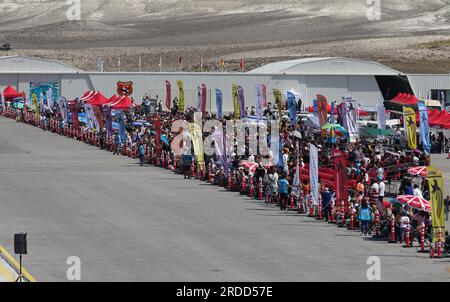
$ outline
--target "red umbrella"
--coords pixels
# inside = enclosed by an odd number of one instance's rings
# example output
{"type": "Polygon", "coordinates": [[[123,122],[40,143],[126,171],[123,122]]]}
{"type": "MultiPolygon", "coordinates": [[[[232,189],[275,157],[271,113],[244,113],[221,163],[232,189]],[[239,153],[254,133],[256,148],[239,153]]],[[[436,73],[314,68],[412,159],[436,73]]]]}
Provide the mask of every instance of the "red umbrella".
{"type": "Polygon", "coordinates": [[[417,176],[427,177],[427,167],[425,166],[420,166],[418,167],[412,167],[408,169],[408,173],[412,175],[417,176]]]}
{"type": "Polygon", "coordinates": [[[428,212],[432,211],[431,210],[431,207],[430,202],[420,197],[412,195],[399,195],[401,196],[397,196],[397,200],[401,203],[405,205],[407,205],[413,208],[428,212]]]}
{"type": "Polygon", "coordinates": [[[258,165],[257,163],[253,162],[245,161],[241,161],[241,165],[244,169],[248,170],[249,173],[254,174],[258,165]]]}

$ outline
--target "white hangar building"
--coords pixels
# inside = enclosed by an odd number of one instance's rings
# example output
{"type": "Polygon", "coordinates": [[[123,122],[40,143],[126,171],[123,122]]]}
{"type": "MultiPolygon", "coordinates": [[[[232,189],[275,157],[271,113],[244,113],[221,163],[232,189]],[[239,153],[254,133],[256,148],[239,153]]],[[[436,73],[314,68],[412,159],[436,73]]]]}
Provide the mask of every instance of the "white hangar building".
{"type": "Polygon", "coordinates": [[[233,111],[232,84],[238,84],[244,88],[246,103],[249,107],[255,104],[255,84],[266,84],[268,101],[273,103],[272,89],[276,88],[284,92],[293,89],[300,94],[305,106],[310,106],[317,93],[323,94],[329,100],[339,100],[344,96],[351,96],[364,106],[374,106],[381,100],[391,99],[399,92],[406,92],[424,96],[439,96],[450,92],[450,74],[440,75],[407,75],[376,62],[334,57],[300,59],[268,64],[246,73],[168,72],[155,73],[141,72],[86,72],[60,62],[36,58],[17,56],[0,57],[0,90],[10,85],[29,96],[31,83],[35,85],[50,83],[57,87],[58,95],[71,99],[82,96],[88,90],[100,90],[107,98],[117,93],[118,82],[133,82],[133,97],[139,104],[144,94],[164,100],[166,95],[166,80],[171,81],[172,97],[178,96],[176,81],[181,79],[184,83],[186,106],[193,106],[196,102],[196,87],[206,83],[208,90],[207,107],[209,111],[215,112],[215,89],[220,89],[223,94],[223,112],[233,111]]]}

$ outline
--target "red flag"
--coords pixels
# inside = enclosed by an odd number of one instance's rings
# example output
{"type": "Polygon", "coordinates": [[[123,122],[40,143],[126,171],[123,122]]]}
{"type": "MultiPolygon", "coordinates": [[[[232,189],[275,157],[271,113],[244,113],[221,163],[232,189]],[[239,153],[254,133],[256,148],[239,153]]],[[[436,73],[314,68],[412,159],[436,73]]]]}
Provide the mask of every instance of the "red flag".
{"type": "Polygon", "coordinates": [[[262,84],[263,96],[263,107],[266,108],[267,106],[267,89],[265,84],[262,84]]]}
{"type": "Polygon", "coordinates": [[[328,105],[326,97],[318,94],[317,97],[318,110],[319,122],[320,127],[321,127],[326,124],[327,124],[328,110],[328,105]]]}
{"type": "Polygon", "coordinates": [[[156,115],[153,119],[153,125],[155,129],[156,137],[156,153],[157,157],[160,157],[162,153],[161,136],[161,124],[160,119],[158,115],[156,115]]]}
{"type": "Polygon", "coordinates": [[[74,130],[79,130],[78,110],[78,104],[76,100],[69,102],[69,106],[72,113],[72,126],[74,130]]]}
{"type": "Polygon", "coordinates": [[[205,84],[203,82],[201,90],[201,112],[204,113],[206,112],[206,105],[207,93],[207,89],[205,84]]]}
{"type": "Polygon", "coordinates": [[[347,179],[347,161],[344,153],[338,149],[333,149],[334,161],[334,168],[336,173],[335,178],[336,202],[337,205],[340,205],[341,201],[347,202],[348,198],[347,179]]]}
{"type": "Polygon", "coordinates": [[[171,109],[171,85],[170,81],[166,80],[166,107],[168,110],[169,112],[171,109]]]}
{"type": "Polygon", "coordinates": [[[240,61],[240,70],[242,71],[244,68],[244,61],[242,58],[240,61]]]}

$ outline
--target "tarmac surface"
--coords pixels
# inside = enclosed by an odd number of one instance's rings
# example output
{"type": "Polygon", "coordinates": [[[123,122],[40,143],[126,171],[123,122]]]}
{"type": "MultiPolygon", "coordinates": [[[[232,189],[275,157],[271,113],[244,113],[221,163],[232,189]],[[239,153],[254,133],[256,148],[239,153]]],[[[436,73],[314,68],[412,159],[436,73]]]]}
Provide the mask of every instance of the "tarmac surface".
{"type": "Polygon", "coordinates": [[[379,256],[381,263],[381,281],[450,281],[449,259],[429,259],[428,255],[416,254],[416,248],[406,249],[400,245],[366,240],[357,232],[345,230],[287,211],[283,212],[262,203],[196,180],[186,180],[172,172],[149,166],[139,167],[136,160],[114,155],[83,143],[4,118],[0,117],[0,242],[11,254],[13,250],[13,233],[28,232],[28,255],[24,255],[24,266],[37,281],[67,281],[68,257],[75,256],[81,260],[81,281],[367,281],[368,257],[379,256]]]}

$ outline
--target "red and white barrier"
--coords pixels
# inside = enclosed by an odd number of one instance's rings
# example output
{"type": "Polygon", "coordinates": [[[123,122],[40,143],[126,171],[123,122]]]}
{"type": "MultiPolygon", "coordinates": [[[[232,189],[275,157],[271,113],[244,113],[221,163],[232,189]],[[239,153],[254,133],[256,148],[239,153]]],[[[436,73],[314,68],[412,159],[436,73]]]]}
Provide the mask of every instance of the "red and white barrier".
{"type": "Polygon", "coordinates": [[[439,228],[438,233],[437,250],[437,257],[440,258],[442,257],[442,239],[443,241],[442,234],[442,230],[443,229],[439,228]]]}
{"type": "Polygon", "coordinates": [[[405,238],[405,243],[404,247],[408,248],[412,247],[411,242],[410,236],[411,230],[410,224],[408,223],[406,224],[406,228],[405,233],[406,231],[405,238]]]}
{"type": "Polygon", "coordinates": [[[420,251],[421,253],[425,253],[425,225],[422,221],[422,223],[420,227],[420,247],[421,247],[420,251]]]}
{"type": "Polygon", "coordinates": [[[258,181],[258,198],[259,200],[263,200],[263,182],[261,176],[258,181]]]}
{"type": "Polygon", "coordinates": [[[334,200],[331,201],[330,210],[330,214],[329,221],[330,223],[334,223],[334,218],[335,204],[334,200]]]}
{"type": "Polygon", "coordinates": [[[311,217],[315,216],[314,215],[314,206],[313,197],[311,193],[310,195],[310,199],[309,214],[308,216],[311,217]]]}
{"type": "Polygon", "coordinates": [[[319,192],[318,208],[318,214],[316,218],[320,220],[321,219],[323,219],[323,214],[322,199],[321,195],[319,192]]]}
{"type": "Polygon", "coordinates": [[[397,243],[395,233],[395,218],[394,214],[392,214],[391,219],[391,239],[387,242],[392,243],[397,243]]]}
{"type": "Polygon", "coordinates": [[[378,208],[375,213],[375,237],[379,238],[380,236],[380,214],[378,210],[378,208]]]}
{"type": "Polygon", "coordinates": [[[352,204],[349,205],[350,222],[348,229],[349,230],[353,230],[357,229],[355,227],[355,213],[353,209],[352,204]]]}
{"type": "Polygon", "coordinates": [[[249,184],[248,193],[248,197],[253,197],[254,195],[253,179],[253,175],[249,175],[249,184]]]}
{"type": "Polygon", "coordinates": [[[191,172],[191,177],[195,177],[195,167],[194,160],[192,157],[191,164],[191,170],[190,168],[191,172]]]}

